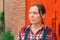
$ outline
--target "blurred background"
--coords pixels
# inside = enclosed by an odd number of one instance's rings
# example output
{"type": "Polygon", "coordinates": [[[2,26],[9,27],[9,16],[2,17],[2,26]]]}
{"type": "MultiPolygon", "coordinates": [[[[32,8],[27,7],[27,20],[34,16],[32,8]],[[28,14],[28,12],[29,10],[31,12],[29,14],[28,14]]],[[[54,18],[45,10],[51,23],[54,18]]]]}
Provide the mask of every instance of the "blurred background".
{"type": "Polygon", "coordinates": [[[30,13],[28,13],[29,9],[30,6],[35,3],[39,3],[40,4],[41,3],[45,6],[46,10],[46,18],[44,20],[45,24],[54,29],[57,35],[57,39],[60,40],[60,0],[0,0],[0,40],[6,40],[4,39],[9,40],[17,40],[18,34],[19,31],[21,27],[26,25],[30,25],[28,14],[30,13]],[[47,20],[48,20],[48,21],[47,22],[47,20]],[[9,35],[9,36],[8,37],[8,35],[9,35]],[[6,38],[7,37],[9,38],[6,38]]]}

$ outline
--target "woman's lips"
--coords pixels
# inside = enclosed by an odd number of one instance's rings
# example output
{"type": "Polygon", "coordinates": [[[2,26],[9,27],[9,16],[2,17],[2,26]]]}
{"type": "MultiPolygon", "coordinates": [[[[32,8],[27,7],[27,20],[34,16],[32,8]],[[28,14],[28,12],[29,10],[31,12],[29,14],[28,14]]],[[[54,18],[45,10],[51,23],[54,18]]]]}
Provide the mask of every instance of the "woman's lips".
{"type": "Polygon", "coordinates": [[[34,19],[29,19],[32,21],[34,21],[34,19]]]}

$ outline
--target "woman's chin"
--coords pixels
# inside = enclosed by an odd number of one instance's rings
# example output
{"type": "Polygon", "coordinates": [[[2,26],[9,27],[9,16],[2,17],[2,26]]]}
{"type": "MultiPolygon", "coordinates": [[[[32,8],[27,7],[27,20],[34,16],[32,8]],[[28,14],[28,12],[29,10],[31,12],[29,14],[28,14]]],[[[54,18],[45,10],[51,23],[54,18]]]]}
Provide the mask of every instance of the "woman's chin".
{"type": "Polygon", "coordinates": [[[30,23],[32,24],[36,24],[38,23],[32,22],[30,23]]]}

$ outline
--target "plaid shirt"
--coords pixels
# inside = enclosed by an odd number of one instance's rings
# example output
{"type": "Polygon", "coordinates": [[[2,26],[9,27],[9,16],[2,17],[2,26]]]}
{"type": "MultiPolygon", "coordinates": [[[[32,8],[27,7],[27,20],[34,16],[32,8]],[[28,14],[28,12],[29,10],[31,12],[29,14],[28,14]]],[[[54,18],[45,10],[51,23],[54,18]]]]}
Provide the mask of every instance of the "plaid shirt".
{"type": "MultiPolygon", "coordinates": [[[[46,27],[47,26],[43,25],[42,29],[37,31],[37,33],[35,34],[33,33],[30,27],[29,26],[29,30],[27,40],[42,40],[43,33],[46,28],[46,27]]],[[[48,31],[46,36],[46,40],[57,40],[56,35],[54,31],[55,30],[53,30],[50,28],[48,28],[48,31]]],[[[24,40],[24,38],[26,27],[22,27],[20,31],[19,32],[18,40],[24,40]]]]}

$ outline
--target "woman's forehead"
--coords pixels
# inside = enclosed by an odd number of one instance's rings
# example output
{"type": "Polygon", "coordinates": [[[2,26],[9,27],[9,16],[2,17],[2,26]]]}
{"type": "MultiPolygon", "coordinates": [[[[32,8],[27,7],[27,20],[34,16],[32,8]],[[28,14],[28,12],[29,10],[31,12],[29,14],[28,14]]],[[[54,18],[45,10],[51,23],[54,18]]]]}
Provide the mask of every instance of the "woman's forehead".
{"type": "Polygon", "coordinates": [[[38,11],[38,7],[37,6],[34,6],[30,7],[29,11],[38,11]]]}

